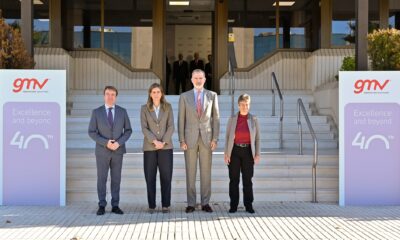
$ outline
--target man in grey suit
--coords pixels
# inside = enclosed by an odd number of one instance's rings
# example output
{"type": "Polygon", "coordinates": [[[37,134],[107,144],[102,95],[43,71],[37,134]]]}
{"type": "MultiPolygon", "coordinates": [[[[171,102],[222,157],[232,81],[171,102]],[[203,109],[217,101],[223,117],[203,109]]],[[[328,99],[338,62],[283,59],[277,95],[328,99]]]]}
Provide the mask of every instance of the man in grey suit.
{"type": "Polygon", "coordinates": [[[123,155],[126,153],[126,149],[125,144],[130,137],[132,132],[130,121],[126,110],[123,108],[115,104],[118,93],[118,90],[112,86],[106,86],[104,90],[104,98],[105,104],[93,110],[90,121],[88,131],[89,135],[96,143],[95,153],[97,169],[97,189],[99,201],[97,215],[104,215],[107,203],[106,198],[106,184],[109,170],[110,170],[111,180],[111,193],[112,197],[111,202],[112,208],[112,212],[118,214],[123,214],[123,211],[119,208],[121,175],[123,155]]]}
{"type": "Polygon", "coordinates": [[[200,165],[201,195],[201,200],[202,210],[206,212],[214,212],[209,204],[211,193],[211,177],[212,151],[216,149],[219,135],[220,123],[218,100],[217,93],[204,89],[204,85],[206,80],[204,70],[197,69],[192,72],[192,82],[194,86],[192,90],[182,93],[179,102],[179,110],[178,127],[179,139],[181,147],[184,151],[186,170],[187,192],[187,199],[188,205],[186,209],[186,214],[195,211],[196,199],[196,180],[197,164],[198,158],[200,165]]]}

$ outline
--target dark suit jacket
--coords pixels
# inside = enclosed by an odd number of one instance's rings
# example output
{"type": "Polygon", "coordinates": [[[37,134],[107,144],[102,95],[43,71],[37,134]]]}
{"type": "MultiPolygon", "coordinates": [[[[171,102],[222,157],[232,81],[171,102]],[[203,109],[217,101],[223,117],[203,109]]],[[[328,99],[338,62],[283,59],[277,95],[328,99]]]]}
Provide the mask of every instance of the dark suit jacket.
{"type": "Polygon", "coordinates": [[[205,70],[206,78],[209,79],[211,78],[211,75],[209,74],[212,74],[212,70],[210,62],[209,64],[208,62],[205,66],[205,70]]]}
{"type": "Polygon", "coordinates": [[[189,77],[189,72],[188,65],[186,61],[182,61],[182,63],[180,67],[179,65],[179,61],[175,61],[173,65],[173,79],[185,80],[186,79],[189,77]]]}
{"type": "Polygon", "coordinates": [[[89,136],[96,142],[96,147],[95,151],[96,155],[102,155],[106,156],[114,152],[106,147],[109,140],[112,139],[116,140],[120,146],[114,153],[122,154],[126,153],[126,149],[125,144],[132,134],[132,130],[129,118],[126,110],[118,105],[115,105],[115,110],[114,123],[111,127],[107,119],[107,114],[104,104],[98,108],[93,110],[90,121],[88,131],[89,136]]]}
{"type": "Polygon", "coordinates": [[[199,59],[197,62],[197,65],[195,61],[196,60],[192,60],[190,63],[190,74],[194,71],[192,70],[199,69],[200,69],[204,71],[204,63],[203,61],[199,59]]]}

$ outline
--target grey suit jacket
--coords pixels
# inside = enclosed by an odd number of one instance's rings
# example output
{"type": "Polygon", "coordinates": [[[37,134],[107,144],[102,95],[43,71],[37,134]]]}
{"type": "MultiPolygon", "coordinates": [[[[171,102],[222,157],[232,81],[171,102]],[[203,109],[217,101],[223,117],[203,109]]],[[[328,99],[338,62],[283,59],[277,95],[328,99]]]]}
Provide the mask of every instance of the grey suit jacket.
{"type": "MultiPolygon", "coordinates": [[[[257,155],[260,155],[260,130],[258,120],[255,116],[249,113],[248,115],[248,119],[247,121],[250,133],[251,147],[253,158],[257,155]]],[[[237,114],[231,117],[230,118],[227,125],[225,143],[225,148],[224,153],[230,157],[231,155],[234,143],[236,129],[238,116],[239,112],[237,114]]]]}
{"type": "Polygon", "coordinates": [[[193,148],[197,142],[199,137],[201,137],[204,144],[210,147],[211,141],[218,141],[218,139],[220,128],[220,119],[218,101],[218,97],[216,93],[208,90],[204,89],[203,106],[202,116],[199,118],[196,110],[194,90],[192,90],[185,92],[180,95],[179,104],[178,131],[180,142],[185,142],[189,148],[193,148]]]}
{"type": "Polygon", "coordinates": [[[143,147],[143,151],[153,151],[157,150],[152,143],[155,139],[156,140],[167,143],[166,144],[163,149],[173,149],[172,136],[174,129],[174,124],[173,111],[171,106],[168,102],[164,112],[162,108],[160,108],[159,113],[159,117],[157,118],[155,111],[151,111],[148,109],[146,104],[141,107],[141,125],[142,131],[144,135],[143,147]]]}
{"type": "Polygon", "coordinates": [[[104,104],[98,108],[93,110],[90,121],[88,131],[89,136],[96,142],[96,147],[95,151],[96,155],[104,155],[106,156],[112,153],[113,151],[107,148],[107,143],[110,139],[114,139],[118,142],[120,146],[114,153],[121,154],[126,153],[126,149],[125,144],[132,134],[132,130],[129,117],[125,109],[115,104],[115,108],[114,123],[111,127],[107,120],[107,115],[104,104]]]}

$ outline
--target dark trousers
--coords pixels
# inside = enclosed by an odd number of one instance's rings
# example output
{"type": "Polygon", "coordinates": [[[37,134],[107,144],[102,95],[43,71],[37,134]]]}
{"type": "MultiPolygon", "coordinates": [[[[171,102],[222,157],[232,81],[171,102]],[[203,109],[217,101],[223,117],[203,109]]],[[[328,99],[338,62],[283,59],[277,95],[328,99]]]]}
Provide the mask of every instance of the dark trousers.
{"type": "Polygon", "coordinates": [[[228,166],[229,170],[229,175],[230,181],[229,186],[230,204],[231,208],[237,208],[239,201],[239,190],[240,176],[240,172],[242,173],[243,189],[243,201],[245,207],[251,207],[254,199],[253,200],[252,178],[254,174],[254,161],[250,147],[241,148],[243,147],[234,146],[231,155],[231,161],[228,166]]]}
{"type": "Polygon", "coordinates": [[[99,206],[104,207],[107,205],[106,196],[106,186],[108,175],[110,169],[111,183],[111,197],[112,195],[111,203],[112,207],[119,206],[120,196],[120,191],[121,175],[123,155],[121,154],[112,153],[108,156],[96,156],[97,174],[97,189],[99,202],[98,203],[99,206]]]}
{"type": "Polygon", "coordinates": [[[175,81],[175,91],[176,95],[179,95],[180,89],[181,86],[182,92],[185,92],[186,90],[186,79],[184,78],[176,78],[175,81]]]}
{"type": "Polygon", "coordinates": [[[161,193],[162,203],[162,207],[169,207],[171,198],[171,186],[173,167],[173,149],[168,149],[166,150],[144,151],[144,171],[147,187],[148,207],[154,209],[156,206],[156,183],[157,167],[160,173],[161,193]]]}

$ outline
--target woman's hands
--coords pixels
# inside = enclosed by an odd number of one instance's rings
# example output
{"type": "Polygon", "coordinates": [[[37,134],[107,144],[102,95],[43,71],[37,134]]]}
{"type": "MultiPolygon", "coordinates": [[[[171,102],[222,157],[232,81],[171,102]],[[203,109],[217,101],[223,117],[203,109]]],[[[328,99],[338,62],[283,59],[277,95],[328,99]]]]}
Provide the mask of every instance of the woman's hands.
{"type": "Polygon", "coordinates": [[[164,148],[165,144],[166,143],[157,140],[153,140],[153,144],[156,149],[158,150],[164,148]]]}

